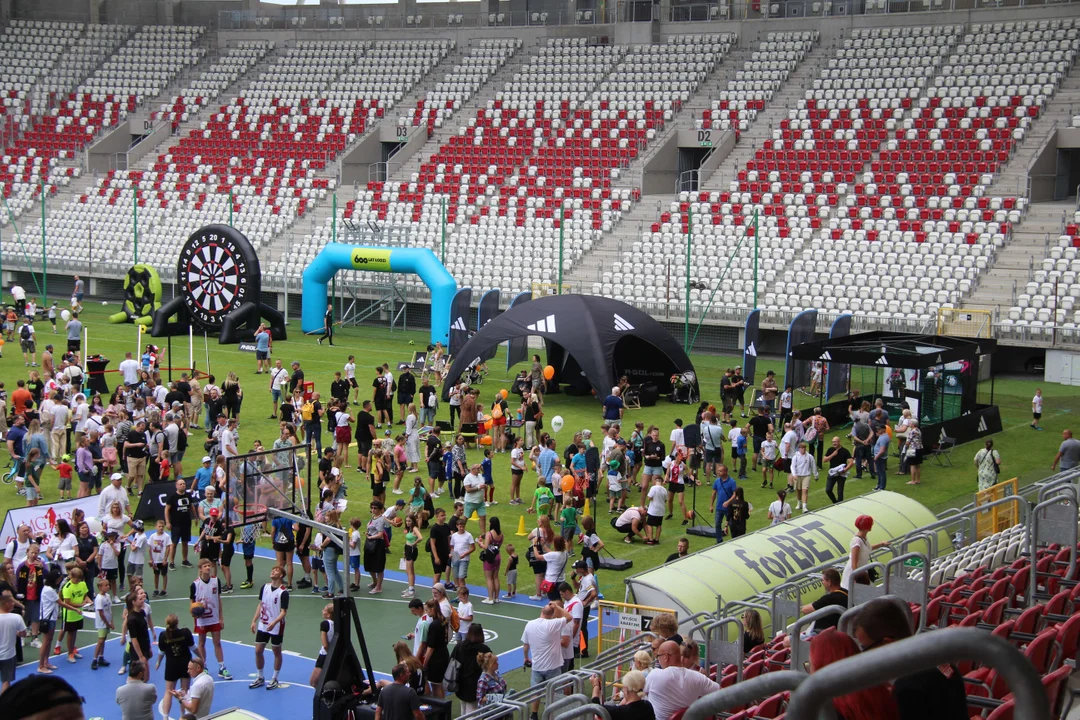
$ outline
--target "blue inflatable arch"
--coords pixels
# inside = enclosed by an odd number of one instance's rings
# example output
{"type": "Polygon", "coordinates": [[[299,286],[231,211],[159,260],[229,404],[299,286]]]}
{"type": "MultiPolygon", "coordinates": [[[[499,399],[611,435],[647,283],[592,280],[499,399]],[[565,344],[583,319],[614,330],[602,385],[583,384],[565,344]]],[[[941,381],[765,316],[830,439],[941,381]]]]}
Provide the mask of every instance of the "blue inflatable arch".
{"type": "Polygon", "coordinates": [[[329,243],[303,271],[301,328],[304,333],[316,332],[323,327],[323,317],[327,307],[328,283],[337,271],[351,269],[380,272],[413,273],[422,279],[431,292],[431,343],[441,342],[446,346],[449,341],[450,309],[457,285],[453,277],[429,248],[395,248],[329,243]]]}

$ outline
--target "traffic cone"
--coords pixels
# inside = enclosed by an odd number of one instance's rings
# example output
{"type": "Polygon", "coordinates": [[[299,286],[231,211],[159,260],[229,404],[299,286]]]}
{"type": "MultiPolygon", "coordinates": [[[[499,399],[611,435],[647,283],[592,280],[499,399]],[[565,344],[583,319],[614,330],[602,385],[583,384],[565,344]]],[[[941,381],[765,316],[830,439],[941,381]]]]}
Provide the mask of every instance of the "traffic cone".
{"type": "Polygon", "coordinates": [[[466,520],[469,521],[475,521],[479,522],[479,518],[478,514],[476,510],[475,509],[471,516],[466,520]]]}
{"type": "Polygon", "coordinates": [[[529,535],[526,529],[525,517],[520,515],[518,527],[516,535],[520,537],[525,537],[529,535]]]}
{"type": "Polygon", "coordinates": [[[584,505],[582,513],[583,517],[587,517],[591,516],[590,503],[589,499],[586,499],[584,505]]]}

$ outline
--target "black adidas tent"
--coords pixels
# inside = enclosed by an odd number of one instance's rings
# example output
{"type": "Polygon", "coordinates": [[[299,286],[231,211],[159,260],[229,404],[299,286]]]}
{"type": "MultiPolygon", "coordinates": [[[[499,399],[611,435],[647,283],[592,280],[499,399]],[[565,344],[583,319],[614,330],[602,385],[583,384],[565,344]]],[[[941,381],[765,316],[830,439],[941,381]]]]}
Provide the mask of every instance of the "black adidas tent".
{"type": "Polygon", "coordinates": [[[454,359],[443,386],[443,398],[448,400],[450,388],[478,357],[486,357],[498,344],[514,338],[535,335],[545,339],[547,363],[555,368],[554,381],[570,393],[586,394],[592,391],[600,398],[605,398],[621,376],[626,375],[631,384],[654,385],[661,394],[670,393],[672,376],[693,371],[693,365],[679,344],[663,326],[649,315],[627,304],[603,297],[569,294],[540,298],[512,307],[479,330],[462,348],[454,359]]]}

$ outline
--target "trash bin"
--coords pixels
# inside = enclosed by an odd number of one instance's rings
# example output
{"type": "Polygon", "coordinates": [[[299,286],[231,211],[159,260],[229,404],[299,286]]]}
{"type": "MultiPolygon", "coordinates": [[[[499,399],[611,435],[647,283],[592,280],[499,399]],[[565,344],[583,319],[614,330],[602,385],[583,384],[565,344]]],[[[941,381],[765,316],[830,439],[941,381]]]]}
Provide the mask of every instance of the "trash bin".
{"type": "Polygon", "coordinates": [[[111,393],[104,375],[107,366],[110,361],[102,355],[93,355],[86,358],[87,388],[92,392],[101,394],[104,397],[108,397],[111,393]]]}

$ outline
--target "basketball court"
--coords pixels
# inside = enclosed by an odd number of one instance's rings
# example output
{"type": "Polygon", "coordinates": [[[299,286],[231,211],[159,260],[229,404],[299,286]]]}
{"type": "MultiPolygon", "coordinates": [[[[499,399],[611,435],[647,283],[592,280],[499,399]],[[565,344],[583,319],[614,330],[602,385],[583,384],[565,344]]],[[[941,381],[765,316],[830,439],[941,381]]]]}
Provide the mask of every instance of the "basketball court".
{"type": "MultiPolygon", "coordinates": [[[[270,720],[287,717],[302,720],[311,717],[313,688],[308,683],[320,645],[319,627],[322,609],[329,602],[309,589],[290,592],[280,689],[271,691],[247,688],[255,676],[253,637],[250,627],[261,585],[269,580],[273,552],[259,546],[255,560],[254,587],[223,596],[224,629],[222,635],[225,663],[233,677],[227,681],[219,678],[211,640],[207,639],[208,668],[215,678],[214,712],[239,707],[270,720]]],[[[354,597],[376,677],[389,680],[389,670],[395,663],[392,646],[413,630],[415,619],[408,610],[408,599],[400,597],[406,586],[404,573],[387,570],[381,596],[366,594],[367,575],[361,582],[362,590],[354,597]]],[[[71,682],[86,700],[86,717],[120,720],[119,708],[115,703],[115,691],[126,679],[117,674],[122,654],[118,633],[107,642],[105,656],[113,665],[95,671],[90,669],[95,637],[92,615],[86,611],[86,626],[77,639],[83,658],[74,664],[67,663],[64,655],[53,656],[56,674],[71,682]]],[[[543,602],[529,600],[526,594],[491,606],[479,602],[487,596],[485,587],[469,583],[475,621],[483,626],[488,645],[500,656],[500,667],[504,675],[523,666],[520,638],[525,623],[537,617],[543,602]]],[[[197,571],[179,566],[169,574],[169,597],[149,599],[155,625],[159,633],[169,613],[178,614],[182,626],[193,627],[189,612],[188,589],[197,571]]],[[[37,666],[37,651],[27,644],[17,678],[32,673],[37,666]]],[[[233,584],[238,588],[244,577],[244,564],[238,552],[232,564],[233,584]]],[[[417,578],[416,597],[430,599],[430,578],[417,578]]],[[[163,668],[152,671],[151,679],[163,697],[163,668]]],[[[527,676],[516,673],[508,681],[520,690],[528,685],[527,676]]],[[[267,677],[272,671],[273,657],[268,646],[265,656],[267,677]]],[[[470,570],[470,580],[483,579],[477,562],[470,570]]],[[[119,622],[123,607],[114,604],[114,622],[119,622]]],[[[595,636],[596,618],[589,622],[589,637],[595,636]]],[[[294,582],[302,577],[302,570],[296,562],[294,582]]],[[[524,579],[531,588],[532,578],[526,566],[524,579]]],[[[171,717],[179,716],[174,701],[171,717]]],[[[152,574],[146,587],[152,593],[152,574]]],[[[396,566],[394,553],[387,563],[396,566]]]]}

